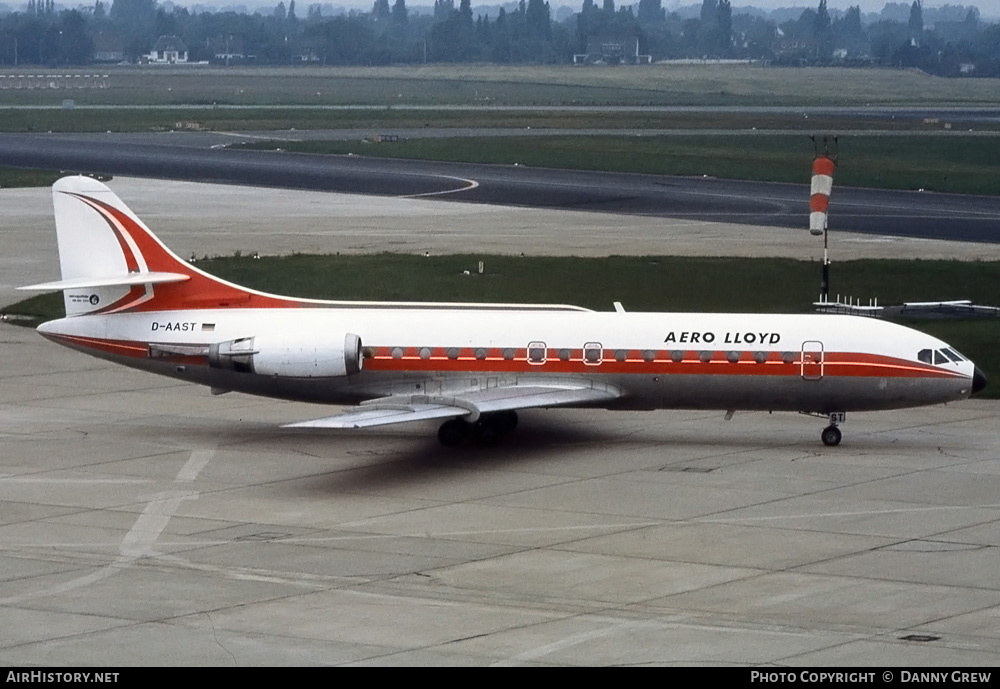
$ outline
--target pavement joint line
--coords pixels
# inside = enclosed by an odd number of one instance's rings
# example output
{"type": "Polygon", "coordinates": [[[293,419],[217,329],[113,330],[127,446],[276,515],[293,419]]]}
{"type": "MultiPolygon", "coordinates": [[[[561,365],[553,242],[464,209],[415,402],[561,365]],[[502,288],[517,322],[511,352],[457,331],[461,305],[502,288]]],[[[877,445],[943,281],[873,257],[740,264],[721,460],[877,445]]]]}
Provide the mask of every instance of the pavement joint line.
{"type": "MultiPolygon", "coordinates": [[[[975,509],[1000,509],[1000,503],[988,503],[984,504],[964,505],[941,505],[922,507],[868,510],[821,512],[753,517],[735,517],[727,519],[700,519],[696,517],[691,521],[697,521],[701,523],[710,523],[729,524],[741,522],[768,522],[782,520],[788,520],[833,517],[865,516],[878,515],[918,513],[974,510],[975,509]]],[[[835,489],[843,488],[845,486],[839,486],[835,489]]]]}
{"type": "MultiPolygon", "coordinates": [[[[119,545],[119,554],[114,561],[93,572],[41,590],[0,598],[0,605],[16,604],[34,599],[67,593],[90,585],[106,578],[130,566],[142,557],[154,557],[160,554],[153,550],[157,540],[184,500],[197,499],[200,494],[196,491],[164,491],[153,496],[119,545]]],[[[214,449],[195,449],[176,477],[175,482],[191,483],[214,455],[214,449]]]]}

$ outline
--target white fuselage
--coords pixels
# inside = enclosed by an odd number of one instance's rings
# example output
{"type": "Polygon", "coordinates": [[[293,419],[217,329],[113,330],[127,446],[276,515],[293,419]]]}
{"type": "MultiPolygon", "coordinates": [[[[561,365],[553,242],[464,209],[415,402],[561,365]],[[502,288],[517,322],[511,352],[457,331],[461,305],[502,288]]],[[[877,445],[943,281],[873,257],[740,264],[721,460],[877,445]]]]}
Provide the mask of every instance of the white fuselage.
{"type": "Polygon", "coordinates": [[[65,177],[52,186],[62,279],[23,288],[45,291],[62,290],[67,317],[41,325],[40,333],[66,346],[133,367],[211,386],[214,392],[238,391],[293,400],[358,405],[331,416],[290,425],[317,428],[359,428],[419,420],[444,419],[437,437],[452,446],[473,432],[481,442],[491,442],[516,427],[518,410],[557,406],[590,406],[639,409],[680,408],[783,410],[830,414],[830,424],[820,437],[827,446],[840,443],[842,412],[926,405],[962,399],[986,384],[984,373],[940,340],[911,329],[873,319],[848,316],[601,312],[560,305],[374,303],[303,300],[249,290],[206,273],[172,253],[106,185],[86,177],[65,177]]]}
{"type": "Polygon", "coordinates": [[[534,309],[402,305],[302,307],[261,309],[198,309],[78,316],[44,324],[39,331],[57,341],[124,364],[212,386],[281,398],[341,404],[404,394],[453,395],[498,387],[571,380],[618,391],[613,408],[698,408],[788,410],[823,413],[918,406],[961,399],[970,395],[974,365],[964,358],[928,363],[919,358],[920,352],[943,350],[948,344],[916,330],[874,319],[848,316],[805,315],[596,312],[570,308],[534,309]],[[336,371],[345,354],[345,334],[360,339],[361,371],[336,371]],[[206,348],[251,337],[245,356],[205,354],[206,348]],[[232,365],[256,357],[256,365],[232,365]]]}

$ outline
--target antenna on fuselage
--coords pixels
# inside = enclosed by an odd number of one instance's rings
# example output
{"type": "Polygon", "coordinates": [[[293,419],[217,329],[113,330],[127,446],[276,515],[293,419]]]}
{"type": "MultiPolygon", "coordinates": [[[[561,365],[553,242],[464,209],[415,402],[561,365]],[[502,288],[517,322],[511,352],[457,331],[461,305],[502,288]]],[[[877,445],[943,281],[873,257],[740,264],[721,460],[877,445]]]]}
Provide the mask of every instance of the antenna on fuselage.
{"type": "Polygon", "coordinates": [[[828,211],[830,195],[832,191],[833,175],[839,158],[839,137],[825,135],[820,138],[814,135],[810,137],[814,145],[814,159],[812,169],[810,208],[810,233],[815,236],[823,235],[824,241],[823,256],[820,289],[822,301],[827,302],[830,288],[829,273],[830,262],[829,257],[828,211]]]}

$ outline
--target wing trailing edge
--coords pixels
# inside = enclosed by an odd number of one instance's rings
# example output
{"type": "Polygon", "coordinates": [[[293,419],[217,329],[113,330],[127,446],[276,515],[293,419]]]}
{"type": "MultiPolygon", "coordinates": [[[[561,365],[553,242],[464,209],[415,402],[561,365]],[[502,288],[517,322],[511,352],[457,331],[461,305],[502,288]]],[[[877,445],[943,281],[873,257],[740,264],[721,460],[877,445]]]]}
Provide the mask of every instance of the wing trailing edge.
{"type": "Polygon", "coordinates": [[[392,396],[368,401],[351,410],[335,415],[309,421],[286,424],[281,427],[304,428],[363,428],[432,419],[464,417],[474,423],[481,415],[495,412],[544,407],[597,405],[610,402],[622,396],[622,391],[611,386],[524,385],[489,389],[451,397],[418,395],[410,396],[392,396]]]}

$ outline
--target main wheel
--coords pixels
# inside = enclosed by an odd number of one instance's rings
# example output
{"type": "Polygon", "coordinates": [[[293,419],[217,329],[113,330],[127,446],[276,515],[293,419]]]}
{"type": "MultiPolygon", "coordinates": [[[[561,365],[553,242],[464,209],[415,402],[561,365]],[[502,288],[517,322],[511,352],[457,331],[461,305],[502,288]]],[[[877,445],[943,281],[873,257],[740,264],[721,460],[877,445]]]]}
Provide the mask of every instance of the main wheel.
{"type": "Polygon", "coordinates": [[[510,432],[516,427],[518,419],[516,412],[512,411],[502,411],[484,415],[473,425],[476,435],[477,442],[482,445],[491,445],[497,443],[505,435],[510,432]]]}
{"type": "Polygon", "coordinates": [[[842,434],[838,427],[831,425],[824,429],[821,434],[822,443],[827,446],[837,446],[841,442],[842,434]]]}
{"type": "Polygon", "coordinates": [[[462,443],[470,433],[471,427],[468,423],[460,419],[452,419],[443,423],[440,427],[438,433],[439,441],[446,446],[456,446],[462,443]]]}
{"type": "Polygon", "coordinates": [[[516,428],[518,421],[518,416],[516,412],[512,410],[499,412],[494,415],[494,422],[500,433],[505,434],[511,432],[516,428]]]}
{"type": "Polygon", "coordinates": [[[496,424],[490,419],[481,419],[475,426],[476,442],[480,445],[488,446],[496,443],[499,441],[501,434],[496,424]]]}

